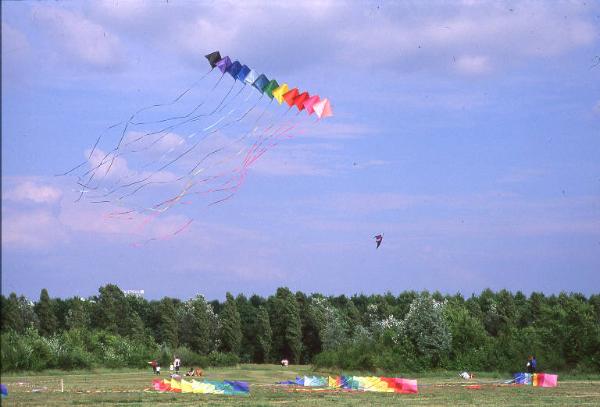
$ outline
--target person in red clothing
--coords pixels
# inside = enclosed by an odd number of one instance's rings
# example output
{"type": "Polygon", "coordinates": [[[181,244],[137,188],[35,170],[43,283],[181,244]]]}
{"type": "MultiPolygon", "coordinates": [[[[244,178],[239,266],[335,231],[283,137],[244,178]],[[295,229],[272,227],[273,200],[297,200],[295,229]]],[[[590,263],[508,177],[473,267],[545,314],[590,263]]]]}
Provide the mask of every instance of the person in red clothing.
{"type": "Polygon", "coordinates": [[[153,372],[155,374],[157,374],[157,368],[158,364],[156,360],[153,360],[147,363],[152,366],[153,372]]]}

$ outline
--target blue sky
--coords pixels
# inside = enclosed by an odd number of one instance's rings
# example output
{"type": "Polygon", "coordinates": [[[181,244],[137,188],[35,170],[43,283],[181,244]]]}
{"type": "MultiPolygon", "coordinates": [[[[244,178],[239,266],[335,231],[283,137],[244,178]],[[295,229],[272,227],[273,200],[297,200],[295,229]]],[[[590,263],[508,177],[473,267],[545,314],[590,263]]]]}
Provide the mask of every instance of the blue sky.
{"type": "MultiPolygon", "coordinates": [[[[45,286],[52,296],[92,295],[102,284],[115,283],[124,289],[144,289],[150,299],[168,296],[187,298],[199,293],[221,299],[226,292],[269,295],[278,287],[330,294],[377,293],[427,289],[469,295],[485,288],[553,292],[568,291],[597,292],[600,285],[600,22],[600,6],[595,2],[302,2],[162,2],[113,0],[104,2],[2,2],[2,290],[36,298],[45,286]],[[204,55],[216,49],[273,78],[330,99],[335,116],[319,122],[303,113],[288,121],[299,126],[252,165],[243,184],[231,199],[211,207],[212,192],[175,206],[142,228],[107,216],[116,206],[76,202],[79,187],[75,176],[55,177],[83,161],[101,131],[148,105],[169,102],[209,70],[204,55]],[[131,243],[169,234],[189,220],[194,220],[181,234],[135,246],[131,243]],[[385,232],[384,244],[376,251],[372,235],[385,232]]],[[[191,92],[186,106],[224,94],[233,82],[226,76],[213,92],[209,90],[220,76],[214,71],[191,92]]],[[[194,153],[206,152],[253,126],[249,119],[204,142],[194,153]]],[[[127,209],[159,202],[172,186],[168,183],[124,202],[127,209]]],[[[142,161],[132,154],[117,159],[115,175],[142,174],[142,161]]],[[[182,129],[164,143],[163,157],[172,157],[193,138],[182,129]]],[[[284,109],[260,99],[258,107],[267,112],[261,124],[276,123],[284,109]]],[[[160,108],[147,116],[155,121],[168,116],[172,110],[160,108]]],[[[102,151],[108,151],[118,133],[103,138],[102,151]]],[[[170,168],[165,177],[181,175],[184,162],[170,168]]],[[[226,106],[241,112],[244,105],[239,98],[226,106]]],[[[234,152],[224,149],[220,157],[235,162],[234,152]]],[[[214,114],[198,124],[209,125],[220,117],[214,114]]]]}

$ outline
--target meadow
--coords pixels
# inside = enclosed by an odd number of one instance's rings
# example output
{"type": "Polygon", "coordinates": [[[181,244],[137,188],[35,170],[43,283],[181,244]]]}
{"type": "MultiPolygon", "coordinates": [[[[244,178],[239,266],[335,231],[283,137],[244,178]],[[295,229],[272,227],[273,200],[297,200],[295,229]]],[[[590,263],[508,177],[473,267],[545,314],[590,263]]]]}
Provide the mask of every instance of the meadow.
{"type": "MultiPolygon", "coordinates": [[[[293,379],[297,375],[335,375],[341,372],[327,371],[314,371],[311,366],[296,365],[285,368],[275,365],[242,364],[236,367],[224,368],[209,368],[205,370],[205,378],[215,380],[244,380],[251,383],[251,394],[246,396],[159,393],[149,390],[152,381],[155,377],[150,370],[126,369],[102,369],[86,371],[49,371],[27,374],[21,373],[3,374],[2,381],[9,388],[9,396],[1,401],[3,406],[117,405],[175,405],[180,406],[204,404],[209,405],[259,406],[278,405],[325,406],[329,405],[360,406],[412,405],[419,406],[458,405],[498,406],[519,405],[600,405],[600,375],[570,376],[559,375],[559,386],[555,388],[537,388],[525,386],[497,385],[500,380],[510,378],[509,374],[483,373],[472,382],[461,381],[455,372],[443,372],[396,375],[408,378],[416,378],[419,382],[419,394],[368,393],[333,391],[297,391],[274,384],[279,381],[293,379]],[[465,384],[482,383],[480,390],[467,389],[465,384]],[[61,379],[64,387],[61,393],[61,379]]],[[[371,375],[365,372],[343,372],[355,374],[371,375]]],[[[161,377],[168,377],[164,371],[161,377]]]]}

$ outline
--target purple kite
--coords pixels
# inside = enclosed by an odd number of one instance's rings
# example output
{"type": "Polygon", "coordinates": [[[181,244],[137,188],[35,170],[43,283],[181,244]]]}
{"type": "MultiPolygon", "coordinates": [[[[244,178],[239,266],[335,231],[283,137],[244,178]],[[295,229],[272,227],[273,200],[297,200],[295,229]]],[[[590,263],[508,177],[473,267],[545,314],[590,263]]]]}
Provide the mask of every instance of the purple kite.
{"type": "Polygon", "coordinates": [[[374,238],[376,242],[376,250],[381,244],[383,239],[383,235],[375,235],[374,238]]]}

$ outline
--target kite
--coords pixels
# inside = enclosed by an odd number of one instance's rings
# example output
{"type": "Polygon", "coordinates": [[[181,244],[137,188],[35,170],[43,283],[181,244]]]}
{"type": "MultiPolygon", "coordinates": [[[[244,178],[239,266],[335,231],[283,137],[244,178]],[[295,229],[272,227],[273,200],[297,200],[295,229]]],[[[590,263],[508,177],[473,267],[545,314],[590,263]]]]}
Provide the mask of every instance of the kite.
{"type": "Polygon", "coordinates": [[[141,243],[172,238],[185,231],[198,214],[198,210],[220,204],[232,198],[246,182],[249,172],[264,155],[284,141],[306,133],[323,120],[334,115],[329,99],[273,78],[229,56],[222,56],[218,50],[205,55],[209,68],[194,83],[171,100],[142,107],[125,119],[106,128],[86,152],[84,161],[61,175],[76,175],[75,201],[87,205],[103,206],[107,221],[124,223],[125,228],[144,238],[141,243]],[[155,225],[160,217],[162,225],[155,225]]]}
{"type": "Polygon", "coordinates": [[[401,393],[405,394],[412,393],[418,393],[418,387],[417,380],[370,376],[365,377],[359,376],[327,376],[305,376],[303,377],[298,377],[293,381],[287,381],[276,383],[282,385],[288,385],[308,388],[331,389],[353,390],[355,391],[401,393]]]}
{"type": "Polygon", "coordinates": [[[545,373],[515,373],[512,381],[514,384],[531,385],[535,387],[556,387],[558,382],[558,375],[549,374],[545,373]]]}
{"type": "Polygon", "coordinates": [[[376,249],[378,249],[382,242],[383,238],[383,234],[379,234],[375,236],[374,237],[374,238],[376,242],[376,249]]]}
{"type": "Polygon", "coordinates": [[[157,379],[153,380],[152,385],[154,390],[161,392],[188,393],[212,394],[233,395],[248,395],[250,392],[250,388],[248,382],[238,381],[200,381],[194,380],[188,381],[179,377],[172,376],[172,378],[163,380],[157,379]]]}

